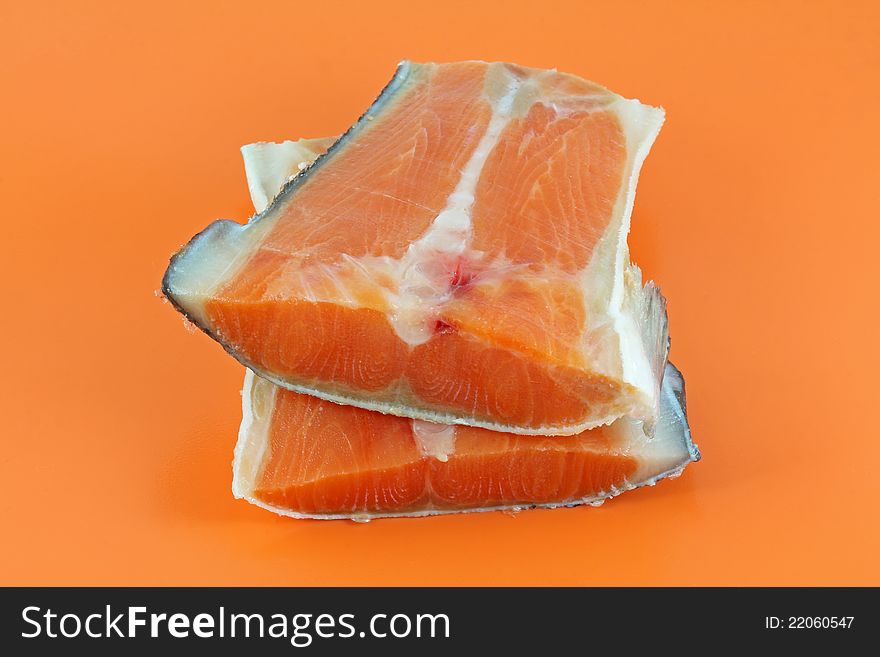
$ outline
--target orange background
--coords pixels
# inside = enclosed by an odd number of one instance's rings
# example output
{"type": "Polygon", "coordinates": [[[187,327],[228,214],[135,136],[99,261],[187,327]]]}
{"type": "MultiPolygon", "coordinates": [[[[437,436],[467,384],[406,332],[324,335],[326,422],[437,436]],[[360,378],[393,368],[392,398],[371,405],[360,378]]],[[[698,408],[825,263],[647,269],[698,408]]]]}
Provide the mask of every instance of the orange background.
{"type": "Polygon", "coordinates": [[[0,16],[0,195],[3,227],[1,343],[3,350],[0,504],[0,584],[880,584],[880,431],[877,427],[878,317],[880,10],[872,2],[675,3],[663,2],[351,2],[22,3],[3,0],[0,16]],[[633,257],[668,295],[674,360],[686,375],[691,425],[705,458],[676,480],[628,494],[601,507],[378,521],[368,524],[285,520],[232,498],[230,464],[239,418],[242,369],[206,336],[184,330],[181,317],[154,295],[169,255],[215,217],[246,219],[251,211],[238,147],[246,142],[339,134],[367,107],[404,57],[416,60],[497,59],[573,72],[668,110],[668,121],[642,173],[631,239],[633,257]]]}

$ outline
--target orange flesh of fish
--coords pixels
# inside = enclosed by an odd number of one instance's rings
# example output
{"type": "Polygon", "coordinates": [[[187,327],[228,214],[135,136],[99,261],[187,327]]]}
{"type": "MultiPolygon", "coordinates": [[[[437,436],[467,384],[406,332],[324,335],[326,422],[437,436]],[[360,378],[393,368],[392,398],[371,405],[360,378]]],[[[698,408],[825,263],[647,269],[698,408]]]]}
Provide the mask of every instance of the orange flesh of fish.
{"type": "MultiPolygon", "coordinates": [[[[657,430],[650,441],[637,423],[625,419],[569,437],[530,437],[469,427],[452,427],[416,421],[332,403],[281,388],[248,372],[243,391],[243,421],[235,453],[233,489],[236,495],[280,514],[299,517],[368,519],[385,516],[416,515],[597,503],[626,490],[678,474],[700,455],[691,440],[684,408],[683,380],[673,366],[667,366],[657,430]]],[[[256,210],[262,210],[286,180],[319,154],[330,140],[303,140],[278,144],[256,144],[242,148],[250,187],[256,210]]]]}
{"type": "Polygon", "coordinates": [[[636,424],[626,419],[569,437],[536,437],[489,431],[479,428],[435,425],[439,431],[454,431],[454,436],[442,453],[433,453],[418,435],[421,422],[341,405],[284,389],[248,373],[243,393],[245,417],[236,449],[233,489],[236,495],[277,513],[298,517],[367,519],[396,515],[413,516],[457,512],[595,503],[635,487],[654,484],[659,478],[677,475],[700,455],[691,440],[685,417],[680,375],[669,365],[658,431],[650,440],[636,424]]]}
{"type": "Polygon", "coordinates": [[[657,414],[667,346],[664,303],[653,286],[642,287],[638,270],[629,266],[625,240],[638,170],[662,122],[662,111],[620,97],[597,85],[566,74],[507,65],[469,62],[438,65],[404,64],[369,112],[311,167],[295,177],[266,210],[244,227],[227,221],[212,224],[173,259],[163,285],[166,295],[192,320],[259,375],[289,389],[367,409],[413,418],[525,434],[574,434],[628,415],[652,424],[657,414]]]}
{"type": "Polygon", "coordinates": [[[276,393],[269,431],[267,457],[252,495],[267,504],[308,514],[406,512],[428,508],[463,509],[583,498],[621,485],[639,467],[634,456],[606,451],[611,440],[605,427],[586,432],[581,436],[565,438],[518,436],[469,427],[455,428],[454,451],[445,462],[424,455],[419,448],[409,420],[333,403],[279,388],[276,393]]]}

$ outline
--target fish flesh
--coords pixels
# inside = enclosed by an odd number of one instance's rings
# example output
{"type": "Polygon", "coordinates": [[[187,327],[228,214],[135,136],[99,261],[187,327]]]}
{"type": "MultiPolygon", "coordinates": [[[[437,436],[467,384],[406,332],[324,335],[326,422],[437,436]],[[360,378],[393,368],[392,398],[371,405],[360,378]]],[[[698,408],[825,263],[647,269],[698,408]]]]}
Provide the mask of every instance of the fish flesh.
{"type": "MultiPolygon", "coordinates": [[[[651,282],[643,287],[639,269],[630,264],[626,240],[639,170],[663,122],[663,111],[619,96],[598,85],[567,74],[500,63],[403,64],[370,109],[316,161],[289,179],[269,205],[245,225],[229,221],[213,222],[173,257],[163,281],[163,292],[179,310],[259,376],[290,390],[365,409],[421,420],[523,434],[572,435],[626,416],[644,422],[649,432],[659,412],[660,388],[668,351],[665,301],[651,282]]],[[[278,155],[277,149],[266,148],[263,157],[278,155]]]]}
{"type": "Polygon", "coordinates": [[[261,376],[287,388],[342,403],[418,419],[528,434],[573,434],[627,415],[651,423],[656,415],[667,346],[665,303],[653,285],[642,286],[639,270],[629,265],[626,242],[638,171],[662,123],[664,113],[571,75],[498,63],[415,64],[404,62],[370,110],[312,165],[290,180],[268,208],[243,226],[227,220],[213,223],[174,256],[162,283],[165,295],[190,319],[261,376]]]}
{"type": "MultiPolygon", "coordinates": [[[[636,421],[624,417],[613,424],[565,437],[534,437],[401,418],[337,404],[282,388],[247,371],[242,393],[243,417],[234,456],[233,495],[282,515],[324,519],[345,518],[361,520],[390,516],[421,516],[448,513],[597,504],[624,491],[680,474],[689,463],[700,458],[687,422],[683,378],[671,364],[666,367],[661,396],[659,422],[650,441],[636,421]]],[[[250,144],[242,149],[251,196],[258,212],[263,210],[289,177],[296,174],[321,150],[321,139],[295,142],[250,144]]]]}
{"type": "Polygon", "coordinates": [[[683,378],[674,366],[668,363],[661,394],[661,409],[653,437],[649,439],[636,421],[627,418],[569,437],[525,436],[466,426],[439,425],[341,405],[282,388],[247,371],[243,392],[243,419],[234,456],[233,495],[278,514],[300,518],[365,520],[379,517],[436,515],[447,513],[598,504],[623,492],[681,474],[686,465],[701,458],[687,424],[683,378]]]}

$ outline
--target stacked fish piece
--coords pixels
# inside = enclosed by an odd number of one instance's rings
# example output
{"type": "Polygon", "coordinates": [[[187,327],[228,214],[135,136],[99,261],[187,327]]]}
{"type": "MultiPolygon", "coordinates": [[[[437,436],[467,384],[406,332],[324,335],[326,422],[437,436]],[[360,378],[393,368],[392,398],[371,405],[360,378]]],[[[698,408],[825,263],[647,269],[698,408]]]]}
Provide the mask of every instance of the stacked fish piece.
{"type": "Polygon", "coordinates": [[[626,242],[639,170],[663,122],[663,112],[568,74],[499,63],[416,64],[404,62],[373,105],[341,138],[251,145],[242,149],[256,215],[246,224],[214,221],[173,257],[163,281],[164,294],[177,308],[248,368],[243,393],[243,418],[234,460],[234,494],[273,511],[297,517],[369,519],[375,517],[598,503],[618,493],[677,474],[700,456],[689,435],[681,375],[668,361],[666,301],[630,261],[626,242]]]}

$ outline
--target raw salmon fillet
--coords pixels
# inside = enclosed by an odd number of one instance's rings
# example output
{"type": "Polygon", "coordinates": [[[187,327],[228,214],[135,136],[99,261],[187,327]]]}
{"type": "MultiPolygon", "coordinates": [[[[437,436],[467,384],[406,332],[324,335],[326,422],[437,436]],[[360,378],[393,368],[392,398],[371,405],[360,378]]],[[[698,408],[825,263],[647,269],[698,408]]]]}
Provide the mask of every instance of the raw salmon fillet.
{"type": "MultiPolygon", "coordinates": [[[[662,387],[659,425],[650,441],[634,420],[625,419],[572,436],[551,438],[523,436],[464,426],[443,425],[392,416],[336,404],[285,389],[247,371],[243,391],[243,419],[234,458],[233,492],[236,496],[283,515],[324,519],[347,518],[362,520],[387,516],[418,516],[457,512],[596,504],[631,488],[649,485],[666,476],[676,476],[700,454],[691,439],[685,411],[684,384],[679,372],[668,364],[662,387]]],[[[242,149],[249,187],[256,210],[261,211],[284,184],[325,147],[329,140],[302,140],[294,142],[252,144],[242,149]]]]}
{"type": "Polygon", "coordinates": [[[337,404],[276,386],[248,371],[243,391],[243,421],[235,450],[233,488],[235,496],[282,515],[305,518],[363,520],[380,517],[433,515],[446,513],[597,504],[622,492],[680,474],[689,463],[699,459],[699,452],[692,441],[686,418],[683,379],[671,363],[666,370],[661,396],[661,410],[653,438],[648,438],[636,422],[627,418],[570,437],[524,436],[465,426],[441,425],[393,416],[337,404]]]}
{"type": "Polygon", "coordinates": [[[291,179],[268,207],[244,225],[225,220],[213,223],[173,257],[162,284],[165,294],[184,314],[257,374],[285,388],[345,404],[411,418],[525,434],[574,434],[628,415],[651,425],[656,417],[667,350],[665,303],[651,283],[642,288],[640,272],[629,263],[626,239],[639,169],[663,121],[663,112],[568,74],[498,63],[413,64],[405,62],[371,108],[313,164],[291,179]]]}

